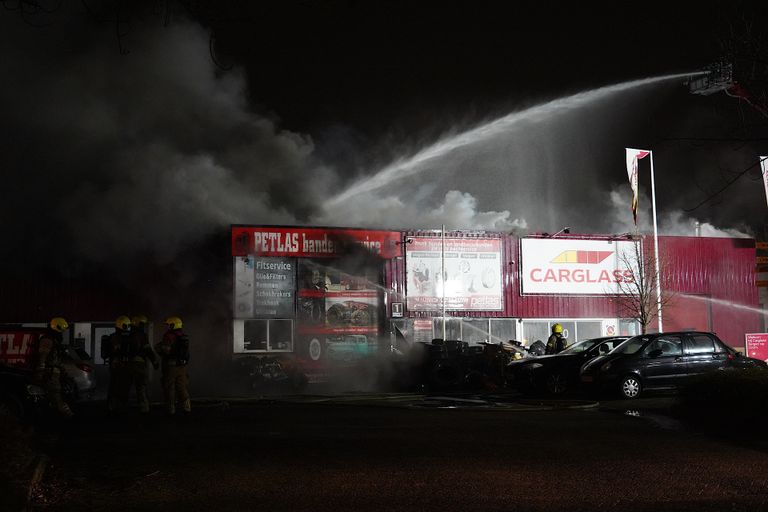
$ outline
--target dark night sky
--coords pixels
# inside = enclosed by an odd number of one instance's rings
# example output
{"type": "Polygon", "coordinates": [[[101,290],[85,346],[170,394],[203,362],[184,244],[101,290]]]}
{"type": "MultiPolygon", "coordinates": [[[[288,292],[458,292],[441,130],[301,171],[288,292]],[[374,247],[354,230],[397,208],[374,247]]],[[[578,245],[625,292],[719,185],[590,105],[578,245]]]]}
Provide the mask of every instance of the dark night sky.
{"type": "MultiPolygon", "coordinates": [[[[744,142],[669,141],[673,137],[765,138],[766,120],[724,93],[706,98],[689,94],[680,80],[643,88],[518,124],[507,134],[448,153],[425,164],[418,173],[334,209],[327,205],[353,181],[411,156],[438,141],[513,112],[590,89],[636,79],[696,70],[720,56],[723,37],[754,22],[751,41],[761,41],[766,11],[756,3],[730,2],[612,4],[581,2],[360,2],[356,1],[222,2],[64,2],[47,13],[30,3],[7,1],[0,10],[0,111],[6,198],[0,208],[6,239],[36,250],[46,249],[52,231],[69,242],[56,249],[60,259],[124,266],[138,259],[166,265],[191,246],[235,223],[301,223],[429,229],[441,223],[456,229],[554,230],[571,223],[574,232],[620,232],[631,229],[623,147],[645,145],[656,151],[662,231],[689,235],[692,219],[750,234],[761,233],[766,208],[758,173],[752,171],[715,200],[694,211],[686,211],[767,150],[764,140],[744,142]],[[215,34],[214,51],[219,68],[209,53],[209,34],[215,34]]],[[[648,229],[648,172],[641,183],[641,228],[648,229]]]]}

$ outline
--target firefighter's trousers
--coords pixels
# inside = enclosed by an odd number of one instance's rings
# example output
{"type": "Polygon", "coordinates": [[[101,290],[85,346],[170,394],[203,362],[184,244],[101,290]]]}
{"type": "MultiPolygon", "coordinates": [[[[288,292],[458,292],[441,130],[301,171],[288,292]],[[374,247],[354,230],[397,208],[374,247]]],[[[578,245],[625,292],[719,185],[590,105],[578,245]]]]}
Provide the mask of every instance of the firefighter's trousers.
{"type": "Polygon", "coordinates": [[[62,415],[66,417],[72,416],[72,412],[68,404],[63,399],[61,385],[61,370],[56,367],[45,370],[41,376],[41,384],[46,392],[46,396],[53,407],[62,415]]]}
{"type": "Polygon", "coordinates": [[[130,379],[128,383],[129,388],[128,393],[129,395],[131,386],[135,387],[138,406],[141,413],[148,413],[150,408],[147,389],[147,363],[143,357],[136,357],[129,364],[130,379]]]}
{"type": "Polygon", "coordinates": [[[191,403],[188,391],[188,378],[186,366],[178,366],[171,364],[165,364],[163,367],[163,374],[162,379],[165,398],[168,413],[174,414],[176,410],[176,403],[179,402],[182,408],[185,412],[190,412],[191,408],[191,403]]]}

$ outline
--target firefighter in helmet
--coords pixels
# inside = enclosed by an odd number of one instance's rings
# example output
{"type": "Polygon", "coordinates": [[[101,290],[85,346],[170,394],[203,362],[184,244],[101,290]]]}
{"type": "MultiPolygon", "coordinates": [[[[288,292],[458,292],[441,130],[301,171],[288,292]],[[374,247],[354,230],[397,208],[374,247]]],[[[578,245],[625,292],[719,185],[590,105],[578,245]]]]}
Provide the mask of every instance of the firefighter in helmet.
{"type": "Polygon", "coordinates": [[[563,328],[561,324],[557,323],[552,325],[552,333],[548,339],[546,346],[545,354],[556,354],[562,351],[566,346],[566,340],[563,336],[563,328]]]}
{"type": "Polygon", "coordinates": [[[131,379],[129,359],[131,336],[131,319],[125,315],[121,315],[115,321],[115,331],[104,340],[102,346],[102,356],[109,361],[109,367],[110,371],[108,393],[108,410],[114,413],[127,403],[131,385],[131,379]]]}
{"type": "Polygon", "coordinates": [[[149,342],[147,334],[148,318],[144,315],[136,315],[131,320],[130,341],[128,345],[126,368],[128,375],[128,395],[131,386],[135,387],[136,397],[140,412],[144,414],[149,412],[150,407],[147,390],[148,372],[147,364],[151,363],[156,369],[158,365],[158,360],[149,342]]]}
{"type": "Polygon", "coordinates": [[[177,402],[181,404],[182,410],[186,413],[191,412],[191,404],[188,389],[188,377],[186,368],[190,354],[188,337],[182,332],[182,319],[176,316],[167,317],[164,323],[169,327],[161,341],[155,345],[155,350],[161,359],[162,377],[162,382],[168,413],[175,414],[177,402]]]}
{"type": "Polygon", "coordinates": [[[46,330],[38,339],[33,360],[34,366],[34,378],[46,392],[47,397],[53,407],[63,416],[67,418],[71,417],[73,414],[69,406],[62,398],[61,381],[63,371],[60,364],[61,355],[62,333],[69,328],[68,322],[63,317],[54,317],[50,321],[46,330]]]}

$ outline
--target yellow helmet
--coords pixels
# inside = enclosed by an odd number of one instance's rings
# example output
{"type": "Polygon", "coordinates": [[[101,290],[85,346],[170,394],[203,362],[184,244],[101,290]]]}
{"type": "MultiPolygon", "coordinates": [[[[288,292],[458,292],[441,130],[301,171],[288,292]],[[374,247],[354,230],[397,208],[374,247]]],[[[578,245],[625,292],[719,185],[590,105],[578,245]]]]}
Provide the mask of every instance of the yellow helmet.
{"type": "Polygon", "coordinates": [[[563,328],[561,324],[557,323],[556,323],[552,325],[552,332],[555,333],[563,333],[563,328]]]}
{"type": "Polygon", "coordinates": [[[181,329],[182,327],[182,321],[179,317],[175,316],[173,316],[165,319],[164,323],[169,326],[170,329],[181,329]]]}
{"type": "Polygon", "coordinates": [[[139,326],[148,324],[148,319],[146,315],[136,315],[131,318],[131,322],[133,326],[134,325],[139,326]]]}
{"type": "Polygon", "coordinates": [[[62,317],[55,317],[50,320],[49,325],[51,329],[55,331],[60,333],[66,331],[69,327],[68,322],[62,317]]]}
{"type": "Polygon", "coordinates": [[[125,315],[121,315],[116,319],[115,324],[115,328],[122,330],[129,330],[131,326],[131,319],[125,315]]]}

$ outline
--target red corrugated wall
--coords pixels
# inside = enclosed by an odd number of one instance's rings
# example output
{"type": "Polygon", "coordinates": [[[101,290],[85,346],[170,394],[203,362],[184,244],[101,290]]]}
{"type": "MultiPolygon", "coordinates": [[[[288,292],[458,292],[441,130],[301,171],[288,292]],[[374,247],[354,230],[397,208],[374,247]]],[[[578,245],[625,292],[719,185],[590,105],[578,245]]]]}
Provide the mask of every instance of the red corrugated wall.
{"type": "MultiPolygon", "coordinates": [[[[669,288],[676,292],[667,312],[665,329],[689,327],[714,331],[731,346],[743,347],[745,333],[760,331],[761,325],[755,276],[755,242],[751,239],[688,237],[659,237],[660,257],[670,269],[669,288]]],[[[621,316],[616,301],[610,297],[521,295],[518,270],[520,259],[518,238],[498,233],[464,232],[447,232],[446,237],[498,237],[503,240],[505,259],[503,272],[505,285],[504,312],[448,312],[452,316],[510,317],[517,318],[613,318],[621,316]]],[[[386,269],[386,282],[391,291],[390,300],[405,302],[405,261],[400,258],[388,262],[386,269]]],[[[406,232],[403,236],[440,236],[432,232],[406,232]]],[[[653,251],[653,237],[644,237],[644,246],[646,251],[653,251]]],[[[439,314],[414,312],[406,315],[414,317],[439,314]]],[[[573,236],[573,238],[600,239],[608,238],[601,236],[573,236]]]]}

